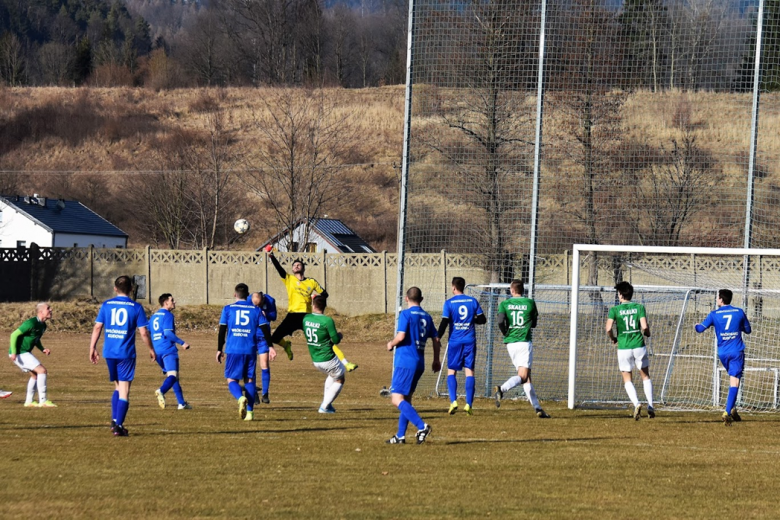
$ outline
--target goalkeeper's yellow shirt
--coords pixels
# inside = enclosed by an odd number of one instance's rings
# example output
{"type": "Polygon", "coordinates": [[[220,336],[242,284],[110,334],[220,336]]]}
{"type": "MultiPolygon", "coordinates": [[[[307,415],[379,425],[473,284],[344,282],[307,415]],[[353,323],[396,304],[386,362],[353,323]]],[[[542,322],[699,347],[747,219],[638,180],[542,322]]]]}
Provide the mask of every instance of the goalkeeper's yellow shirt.
{"type": "Polygon", "coordinates": [[[312,293],[322,294],[324,290],[317,281],[311,278],[306,278],[299,280],[293,275],[288,273],[284,279],[284,283],[287,290],[288,298],[288,312],[303,313],[312,313],[312,293]]]}

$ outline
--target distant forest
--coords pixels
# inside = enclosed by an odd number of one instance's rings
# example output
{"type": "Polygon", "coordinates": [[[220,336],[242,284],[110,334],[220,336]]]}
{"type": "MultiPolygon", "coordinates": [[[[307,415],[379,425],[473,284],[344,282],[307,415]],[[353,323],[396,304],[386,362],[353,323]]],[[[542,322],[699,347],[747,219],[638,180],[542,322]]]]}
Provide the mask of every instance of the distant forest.
{"type": "Polygon", "coordinates": [[[110,86],[146,86],[155,89],[200,86],[303,85],[361,87],[403,83],[405,79],[407,5],[404,0],[370,0],[359,5],[327,5],[317,0],[272,0],[256,2],[241,0],[212,0],[205,2],[173,0],[0,0],[0,80],[7,85],[110,86]]]}
{"type": "MultiPolygon", "coordinates": [[[[155,89],[207,86],[336,86],[356,88],[404,83],[408,0],[124,0],[0,0],[0,79],[5,85],[112,86],[144,86],[155,89]]],[[[561,60],[566,61],[559,48],[572,39],[583,22],[573,16],[575,6],[587,6],[591,19],[600,18],[598,33],[619,42],[615,54],[627,58],[609,80],[612,88],[626,88],[746,91],[752,87],[755,46],[755,0],[623,0],[551,0],[548,5],[548,27],[551,35],[548,70],[553,78],[561,60]]],[[[432,58],[415,69],[417,82],[453,85],[445,70],[456,60],[479,52],[460,29],[474,9],[487,9],[506,22],[504,29],[517,36],[509,43],[519,56],[536,47],[538,10],[526,0],[473,0],[461,3],[420,2],[417,51],[432,58]]],[[[767,67],[762,86],[771,91],[780,89],[780,0],[766,0],[764,61],[767,67]]],[[[534,59],[527,63],[504,64],[526,71],[529,84],[504,85],[510,89],[533,89],[534,59]]]]}

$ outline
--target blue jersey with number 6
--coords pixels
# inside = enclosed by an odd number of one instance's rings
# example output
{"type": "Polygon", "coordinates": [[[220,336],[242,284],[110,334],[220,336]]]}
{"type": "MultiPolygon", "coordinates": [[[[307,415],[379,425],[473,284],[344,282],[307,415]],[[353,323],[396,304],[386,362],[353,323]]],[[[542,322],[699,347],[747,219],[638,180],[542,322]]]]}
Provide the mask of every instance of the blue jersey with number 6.
{"type": "Polygon", "coordinates": [[[259,328],[261,321],[266,321],[262,317],[262,311],[251,303],[243,300],[224,306],[220,320],[220,325],[225,325],[227,329],[225,348],[225,354],[256,354],[259,337],[262,333],[259,328]]]}
{"type": "Polygon", "coordinates": [[[174,354],[178,352],[176,345],[185,343],[175,335],[175,322],[174,315],[169,311],[165,309],[160,309],[149,318],[153,348],[159,356],[174,354]]]}
{"type": "Polygon", "coordinates": [[[399,314],[397,332],[405,332],[405,338],[396,348],[394,363],[396,367],[415,369],[419,367],[424,367],[424,349],[428,338],[438,338],[438,333],[434,326],[432,317],[419,306],[414,306],[404,310],[399,314]]]}
{"type": "Polygon", "coordinates": [[[711,326],[714,326],[718,345],[718,356],[726,354],[742,352],[745,348],[741,333],[751,334],[751,326],[744,312],[741,308],[725,305],[713,311],[711,311],[702,323],[696,325],[696,331],[701,333],[711,326]]]}
{"type": "Polygon", "coordinates": [[[138,303],[126,296],[118,296],[104,302],[101,306],[96,321],[104,326],[104,340],[102,356],[107,359],[124,359],[136,357],[135,340],[135,332],[138,327],[148,327],[148,322],[143,307],[138,303]]]}
{"type": "Polygon", "coordinates": [[[451,320],[449,340],[452,343],[474,343],[476,340],[475,325],[474,321],[476,316],[483,315],[483,311],[479,303],[475,298],[465,295],[456,295],[445,302],[443,308],[442,317],[451,320]]]}

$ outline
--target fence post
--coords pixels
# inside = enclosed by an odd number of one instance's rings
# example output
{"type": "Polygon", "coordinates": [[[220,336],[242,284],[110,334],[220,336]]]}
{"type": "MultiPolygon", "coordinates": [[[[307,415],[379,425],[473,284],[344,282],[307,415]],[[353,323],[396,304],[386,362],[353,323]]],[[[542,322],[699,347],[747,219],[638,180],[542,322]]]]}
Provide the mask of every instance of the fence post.
{"type": "Polygon", "coordinates": [[[151,304],[153,303],[152,291],[151,276],[151,248],[148,244],[145,249],[146,259],[146,277],[147,293],[148,303],[151,304]]]}
{"type": "Polygon", "coordinates": [[[204,277],[204,288],[205,304],[208,305],[209,303],[209,248],[205,247],[203,250],[204,277]]]}
{"type": "Polygon", "coordinates": [[[327,291],[327,266],[326,257],[327,255],[324,249],[321,252],[322,276],[323,278],[322,283],[323,289],[324,287],[327,291]]]}
{"type": "Polygon", "coordinates": [[[269,253],[264,251],[263,274],[263,282],[264,292],[267,294],[269,291],[269,286],[268,273],[269,253]]]}
{"type": "Polygon", "coordinates": [[[383,305],[384,313],[387,314],[388,312],[388,289],[387,284],[388,280],[387,271],[387,251],[383,249],[382,254],[382,258],[383,280],[383,305]]]}
{"type": "Polygon", "coordinates": [[[443,301],[447,300],[448,287],[447,286],[447,263],[446,252],[443,248],[441,251],[442,277],[443,301]]]}
{"type": "Polygon", "coordinates": [[[90,244],[88,253],[89,267],[89,290],[90,298],[94,298],[94,245],[90,244]]]}

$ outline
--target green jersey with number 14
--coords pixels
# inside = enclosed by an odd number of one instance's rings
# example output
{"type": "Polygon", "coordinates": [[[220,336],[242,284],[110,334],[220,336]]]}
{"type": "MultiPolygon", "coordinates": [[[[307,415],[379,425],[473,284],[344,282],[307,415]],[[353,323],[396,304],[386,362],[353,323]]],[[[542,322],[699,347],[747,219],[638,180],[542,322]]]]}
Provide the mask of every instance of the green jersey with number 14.
{"type": "Polygon", "coordinates": [[[530,342],[532,339],[532,326],[537,320],[538,314],[534,300],[524,297],[513,297],[503,301],[499,304],[498,313],[506,315],[508,322],[508,330],[504,339],[504,344],[519,342],[530,342]]]}
{"type": "Polygon", "coordinates": [[[617,331],[618,349],[629,349],[640,348],[644,346],[644,338],[641,331],[640,319],[646,317],[646,312],[644,306],[640,304],[631,302],[626,302],[611,308],[608,314],[608,318],[614,321],[617,331]]]}

